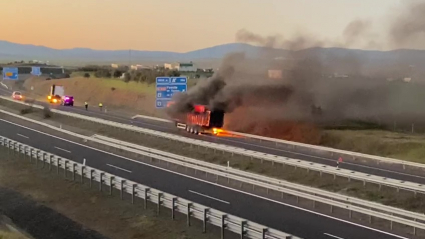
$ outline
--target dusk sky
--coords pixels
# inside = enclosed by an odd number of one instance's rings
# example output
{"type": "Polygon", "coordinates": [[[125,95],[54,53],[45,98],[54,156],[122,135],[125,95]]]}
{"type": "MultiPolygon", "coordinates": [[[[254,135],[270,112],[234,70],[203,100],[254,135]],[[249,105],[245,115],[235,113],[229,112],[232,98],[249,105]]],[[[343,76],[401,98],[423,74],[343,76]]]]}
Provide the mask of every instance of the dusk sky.
{"type": "Polygon", "coordinates": [[[128,49],[173,51],[184,52],[235,41],[235,33],[242,28],[264,36],[278,34],[290,36],[300,32],[307,32],[321,38],[334,39],[339,37],[347,24],[353,20],[366,18],[376,20],[382,19],[390,12],[396,11],[400,0],[216,0],[212,1],[202,0],[0,0],[0,6],[2,10],[0,39],[20,43],[42,45],[54,48],[65,48],[84,47],[98,49],[128,49]]]}

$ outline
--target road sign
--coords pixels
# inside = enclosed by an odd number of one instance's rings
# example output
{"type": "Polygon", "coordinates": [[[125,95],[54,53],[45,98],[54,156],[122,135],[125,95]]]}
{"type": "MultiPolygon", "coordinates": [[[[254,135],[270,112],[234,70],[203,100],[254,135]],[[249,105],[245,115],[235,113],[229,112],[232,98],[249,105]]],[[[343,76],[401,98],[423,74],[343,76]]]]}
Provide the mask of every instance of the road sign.
{"type": "Polygon", "coordinates": [[[11,68],[6,67],[4,68],[3,69],[3,80],[18,80],[18,68],[11,68]]]}
{"type": "Polygon", "coordinates": [[[157,77],[156,80],[156,108],[162,108],[167,107],[168,104],[171,100],[174,95],[175,94],[181,92],[186,92],[187,90],[187,78],[185,77],[157,77]]]}
{"type": "Polygon", "coordinates": [[[36,76],[40,76],[42,74],[41,71],[40,67],[32,67],[32,69],[31,74],[36,76]]]}

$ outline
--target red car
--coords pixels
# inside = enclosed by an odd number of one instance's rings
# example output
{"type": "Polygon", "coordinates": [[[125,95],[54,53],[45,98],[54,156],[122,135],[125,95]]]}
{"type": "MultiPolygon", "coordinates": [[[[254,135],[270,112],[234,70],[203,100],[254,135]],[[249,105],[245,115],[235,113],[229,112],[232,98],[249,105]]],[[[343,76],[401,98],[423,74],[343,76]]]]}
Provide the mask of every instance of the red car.
{"type": "Polygon", "coordinates": [[[23,100],[23,96],[21,92],[17,91],[14,91],[12,94],[12,98],[16,100],[23,100]]]}

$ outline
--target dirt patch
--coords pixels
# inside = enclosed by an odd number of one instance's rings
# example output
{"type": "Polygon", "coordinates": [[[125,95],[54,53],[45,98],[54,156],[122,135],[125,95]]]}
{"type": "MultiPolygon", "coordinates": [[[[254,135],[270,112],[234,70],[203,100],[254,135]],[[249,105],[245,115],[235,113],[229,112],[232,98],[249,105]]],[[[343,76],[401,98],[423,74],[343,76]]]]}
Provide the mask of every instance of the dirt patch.
{"type": "MultiPolygon", "coordinates": [[[[356,197],[363,199],[382,203],[386,205],[399,207],[409,210],[421,212],[425,212],[425,204],[423,203],[425,196],[421,194],[415,195],[411,192],[397,191],[396,189],[383,187],[379,189],[373,185],[367,184],[366,188],[362,182],[326,175],[320,175],[319,173],[295,168],[291,166],[284,166],[266,161],[254,160],[248,157],[221,152],[206,148],[202,148],[179,142],[142,134],[132,131],[124,130],[89,122],[66,117],[54,113],[48,122],[60,122],[66,129],[71,130],[78,127],[81,130],[85,130],[87,135],[95,134],[99,134],[134,143],[144,146],[161,150],[224,166],[229,162],[230,166],[234,168],[285,180],[296,183],[356,197]]],[[[42,111],[38,111],[28,114],[29,117],[39,120],[45,120],[40,116],[42,111]]],[[[24,106],[13,103],[7,104],[14,104],[14,110],[19,110],[19,108],[24,106]]],[[[129,157],[135,156],[121,151],[117,153],[129,157]]],[[[0,104],[3,105],[4,101],[0,100],[0,104]]]]}
{"type": "Polygon", "coordinates": [[[163,209],[160,215],[156,215],[155,205],[148,205],[148,210],[144,210],[141,201],[137,201],[132,205],[127,194],[122,202],[116,192],[113,196],[108,196],[100,192],[91,189],[86,185],[66,180],[54,173],[43,172],[21,156],[13,156],[13,154],[6,153],[4,148],[0,148],[0,211],[11,218],[16,224],[38,239],[85,238],[152,239],[173,238],[179,239],[188,238],[204,239],[215,238],[220,234],[216,229],[211,227],[210,232],[202,234],[202,227],[195,219],[193,227],[187,227],[184,215],[178,214],[175,221],[171,221],[171,213],[163,209]]]}

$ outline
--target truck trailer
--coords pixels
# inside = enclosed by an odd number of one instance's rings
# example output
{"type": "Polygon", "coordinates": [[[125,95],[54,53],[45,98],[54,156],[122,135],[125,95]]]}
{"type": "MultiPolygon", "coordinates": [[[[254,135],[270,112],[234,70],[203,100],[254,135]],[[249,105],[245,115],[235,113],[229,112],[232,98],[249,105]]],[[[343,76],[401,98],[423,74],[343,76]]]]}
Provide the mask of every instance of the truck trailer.
{"type": "Polygon", "coordinates": [[[222,130],[224,123],[224,111],[220,110],[210,110],[207,106],[201,105],[194,105],[193,109],[192,111],[175,119],[175,124],[177,128],[183,129],[190,133],[195,134],[207,134],[218,135],[222,130]]]}
{"type": "Polygon", "coordinates": [[[65,105],[73,106],[74,102],[74,97],[72,96],[66,96],[64,87],[59,85],[52,85],[50,91],[49,95],[47,97],[49,103],[65,105]]]}

